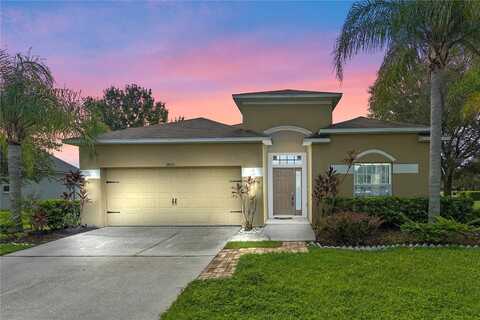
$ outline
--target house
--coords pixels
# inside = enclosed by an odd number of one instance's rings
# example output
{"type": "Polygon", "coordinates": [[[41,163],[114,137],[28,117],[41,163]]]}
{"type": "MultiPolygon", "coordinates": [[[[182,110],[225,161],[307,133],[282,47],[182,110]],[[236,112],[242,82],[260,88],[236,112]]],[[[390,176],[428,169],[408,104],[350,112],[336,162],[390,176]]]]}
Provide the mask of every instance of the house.
{"type": "Polygon", "coordinates": [[[356,196],[394,195],[399,196],[426,196],[428,191],[429,128],[419,125],[379,121],[362,117],[332,125],[332,113],[341,98],[342,93],[292,90],[271,91],[234,94],[233,99],[242,114],[243,122],[237,125],[228,125],[202,118],[109,132],[97,137],[95,157],[84,147],[80,145],[80,167],[88,176],[88,191],[92,201],[84,209],[82,222],[99,226],[165,225],[241,225],[240,202],[232,197],[231,186],[246,176],[257,177],[261,183],[256,185],[258,202],[257,224],[282,223],[311,223],[315,216],[314,200],[312,196],[314,178],[332,166],[340,173],[345,173],[346,177],[340,188],[341,196],[356,196]],[[357,153],[354,167],[349,171],[343,160],[352,149],[357,153]]]}
{"type": "MultiPolygon", "coordinates": [[[[66,190],[66,189],[61,180],[65,173],[78,170],[78,168],[56,157],[51,156],[53,175],[43,178],[37,182],[30,182],[22,187],[22,195],[25,197],[32,197],[36,199],[52,199],[59,198],[66,190]]],[[[0,210],[10,209],[9,187],[9,183],[0,183],[0,210]]]]}

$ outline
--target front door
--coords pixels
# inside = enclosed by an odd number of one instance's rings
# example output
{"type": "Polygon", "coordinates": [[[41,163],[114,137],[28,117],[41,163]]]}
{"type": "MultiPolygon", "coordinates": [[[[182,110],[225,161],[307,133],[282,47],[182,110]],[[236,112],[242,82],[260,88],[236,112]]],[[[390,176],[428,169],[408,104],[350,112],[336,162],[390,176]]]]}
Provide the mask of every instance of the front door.
{"type": "Polygon", "coordinates": [[[302,168],[273,168],[273,216],[289,216],[302,215],[302,168]]]}

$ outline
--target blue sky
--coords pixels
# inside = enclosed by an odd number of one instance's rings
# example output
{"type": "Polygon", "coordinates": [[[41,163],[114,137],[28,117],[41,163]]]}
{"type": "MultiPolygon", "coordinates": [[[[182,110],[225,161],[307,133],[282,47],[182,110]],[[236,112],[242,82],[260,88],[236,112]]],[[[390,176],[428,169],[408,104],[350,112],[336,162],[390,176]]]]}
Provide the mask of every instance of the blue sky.
{"type": "MultiPolygon", "coordinates": [[[[155,98],[166,102],[172,116],[184,116],[188,118],[202,116],[229,123],[238,123],[242,119],[231,98],[232,93],[290,88],[329,91],[340,91],[345,94],[334,114],[335,122],[367,113],[368,87],[374,82],[381,59],[381,54],[357,57],[347,66],[343,83],[338,82],[333,73],[331,52],[351,3],[346,1],[276,2],[233,2],[87,1],[2,1],[1,6],[1,45],[11,52],[26,52],[31,48],[33,54],[41,56],[51,68],[58,86],[65,86],[86,95],[100,96],[104,89],[112,85],[121,87],[128,83],[135,83],[152,89],[155,98]]],[[[76,153],[68,153],[65,160],[76,162],[76,153]]]]}

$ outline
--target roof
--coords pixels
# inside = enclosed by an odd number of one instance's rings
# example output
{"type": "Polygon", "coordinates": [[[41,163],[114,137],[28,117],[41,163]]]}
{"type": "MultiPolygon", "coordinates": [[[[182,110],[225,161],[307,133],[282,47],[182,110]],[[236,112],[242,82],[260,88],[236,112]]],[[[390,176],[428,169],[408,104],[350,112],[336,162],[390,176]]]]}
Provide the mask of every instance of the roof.
{"type": "Polygon", "coordinates": [[[285,89],[280,90],[266,91],[254,92],[250,92],[235,94],[231,95],[239,108],[241,104],[249,102],[253,100],[256,104],[258,103],[263,104],[256,99],[282,99],[287,102],[297,101],[293,99],[300,99],[307,102],[317,103],[319,99],[330,99],[333,103],[333,108],[335,108],[342,96],[342,93],[335,92],[313,91],[305,90],[285,89]],[[314,102],[313,99],[317,99],[314,102]]]}
{"type": "Polygon", "coordinates": [[[52,155],[50,155],[52,162],[52,167],[54,171],[59,173],[63,173],[71,171],[75,171],[79,169],[75,166],[67,162],[52,155]]]}
{"type": "Polygon", "coordinates": [[[333,92],[313,91],[304,90],[286,89],[281,90],[265,91],[254,92],[250,92],[235,94],[231,95],[234,97],[257,96],[255,97],[268,96],[276,96],[274,95],[283,96],[296,96],[300,95],[311,96],[316,96],[320,95],[329,96],[329,95],[334,96],[341,96],[342,93],[333,92]]]}
{"type": "Polygon", "coordinates": [[[379,133],[386,132],[391,133],[398,132],[409,133],[407,132],[428,133],[431,129],[427,126],[418,124],[398,122],[390,121],[386,121],[364,117],[358,117],[353,119],[337,123],[325,128],[320,129],[318,133],[309,138],[314,138],[323,137],[327,134],[334,133],[373,133],[377,132],[379,133]]]}
{"type": "Polygon", "coordinates": [[[108,132],[97,136],[97,143],[101,144],[106,143],[171,143],[194,142],[203,142],[258,141],[268,140],[269,138],[265,135],[214,121],[206,118],[191,119],[154,125],[143,127],[130,128],[108,132]]]}

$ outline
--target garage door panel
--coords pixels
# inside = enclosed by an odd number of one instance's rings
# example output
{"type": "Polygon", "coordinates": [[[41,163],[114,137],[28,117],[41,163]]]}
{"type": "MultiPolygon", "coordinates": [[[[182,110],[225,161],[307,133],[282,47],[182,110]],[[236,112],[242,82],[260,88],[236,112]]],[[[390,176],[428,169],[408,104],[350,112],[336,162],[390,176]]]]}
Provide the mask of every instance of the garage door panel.
{"type": "Polygon", "coordinates": [[[231,194],[232,181],[240,179],[240,167],[214,167],[210,168],[162,168],[128,169],[107,169],[107,181],[119,182],[107,184],[107,210],[120,213],[107,213],[107,224],[112,225],[179,225],[240,224],[241,216],[237,213],[231,211],[239,210],[240,204],[238,199],[234,199],[231,194]],[[177,198],[177,205],[172,205],[172,198],[177,198]]]}

